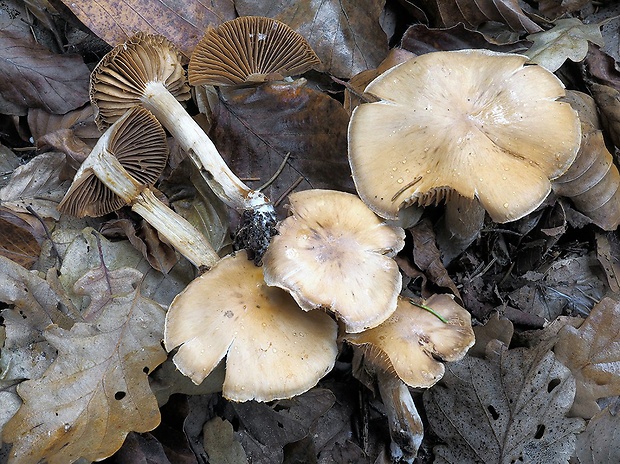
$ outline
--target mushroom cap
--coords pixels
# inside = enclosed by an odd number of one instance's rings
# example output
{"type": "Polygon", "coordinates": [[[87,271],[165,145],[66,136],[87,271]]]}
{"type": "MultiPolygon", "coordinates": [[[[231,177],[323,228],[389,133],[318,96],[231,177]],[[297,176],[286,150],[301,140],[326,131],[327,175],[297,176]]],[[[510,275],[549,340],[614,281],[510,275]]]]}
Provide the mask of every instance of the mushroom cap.
{"type": "MultiPolygon", "coordinates": [[[[156,182],[166,165],[168,157],[168,148],[165,131],[152,113],[141,107],[134,107],[114,123],[101,138],[91,153],[101,149],[106,151],[115,156],[123,167],[138,183],[150,186],[156,182]]],[[[125,201],[109,189],[92,171],[85,162],[75,175],[74,180],[58,207],[59,211],[78,217],[90,216],[95,217],[102,216],[117,210],[126,205],[125,201]]]]}
{"type": "Polygon", "coordinates": [[[280,287],[291,293],[299,305],[307,311],[321,307],[333,312],[338,319],[343,321],[348,332],[358,332],[377,325],[386,320],[395,309],[402,282],[398,266],[392,258],[404,245],[404,232],[402,228],[388,225],[367,208],[357,196],[342,192],[316,189],[294,193],[289,196],[291,216],[279,224],[278,231],[263,258],[264,273],[267,284],[280,287]]]}
{"type": "Polygon", "coordinates": [[[394,371],[408,386],[419,388],[432,387],[443,375],[446,367],[436,359],[444,361],[456,361],[462,358],[475,341],[470,314],[454,301],[454,296],[447,294],[436,294],[425,301],[424,305],[429,307],[446,319],[447,324],[430,312],[411,303],[409,299],[400,297],[396,311],[382,324],[370,330],[356,334],[346,334],[344,339],[352,344],[360,346],[369,345],[374,363],[388,359],[391,365],[380,366],[387,371],[394,371]],[[376,350],[382,351],[387,357],[377,356],[376,350]]]}
{"type": "Polygon", "coordinates": [[[192,53],[188,70],[189,82],[193,85],[237,85],[249,82],[262,82],[270,80],[279,80],[289,76],[301,74],[321,64],[320,60],[308,43],[305,38],[285,24],[275,19],[255,16],[244,16],[223,23],[215,28],[209,28],[192,53]]]}
{"type": "Polygon", "coordinates": [[[467,198],[477,197],[495,222],[518,220],[538,207],[551,190],[551,181],[565,172],[575,158],[580,142],[580,124],[576,113],[569,104],[555,100],[565,94],[560,80],[540,65],[525,65],[528,57],[481,50],[462,50],[425,54],[395,66],[372,81],[365,90],[381,101],[359,105],[353,113],[349,127],[349,158],[356,187],[361,198],[379,215],[386,218],[396,218],[401,207],[413,203],[424,206],[441,200],[454,191],[467,198]]]}
{"type": "Polygon", "coordinates": [[[180,101],[188,100],[191,96],[189,87],[186,82],[185,72],[182,66],[182,54],[165,36],[142,33],[137,33],[122,44],[118,45],[105,55],[91,74],[90,89],[90,99],[95,108],[95,121],[100,129],[107,127],[119,118],[130,108],[140,104],[148,83],[153,82],[161,83],[180,101]]]}
{"type": "Polygon", "coordinates": [[[257,400],[262,401],[289,398],[309,390],[333,367],[337,353],[337,324],[325,313],[318,311],[308,313],[301,310],[290,295],[281,289],[267,286],[264,282],[262,270],[247,259],[247,254],[243,251],[222,259],[208,272],[195,279],[173,301],[167,314],[164,333],[164,342],[168,351],[180,346],[173,360],[178,369],[198,384],[216,367],[222,358],[226,355],[226,372],[222,395],[235,401],[257,400]]]}

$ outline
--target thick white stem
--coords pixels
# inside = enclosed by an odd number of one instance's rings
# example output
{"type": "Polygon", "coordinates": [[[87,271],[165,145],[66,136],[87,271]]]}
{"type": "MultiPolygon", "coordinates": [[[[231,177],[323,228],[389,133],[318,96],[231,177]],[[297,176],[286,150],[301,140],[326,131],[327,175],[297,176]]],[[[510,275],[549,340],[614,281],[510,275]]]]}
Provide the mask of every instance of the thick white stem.
{"type": "Polygon", "coordinates": [[[118,159],[105,150],[99,150],[97,153],[93,152],[85,164],[111,190],[132,206],[132,210],[141,216],[150,224],[180,253],[196,266],[211,268],[220,258],[205,237],[186,220],[160,201],[150,189],[141,185],[123,168],[118,159]]]}
{"type": "Polygon", "coordinates": [[[205,179],[214,192],[229,206],[239,211],[259,209],[270,203],[263,194],[254,191],[244,184],[230,169],[224,161],[211,140],[201,128],[161,82],[149,82],[146,87],[145,93],[142,99],[143,105],[152,112],[161,123],[174,137],[180,145],[189,155],[193,161],[202,172],[205,179]]]}

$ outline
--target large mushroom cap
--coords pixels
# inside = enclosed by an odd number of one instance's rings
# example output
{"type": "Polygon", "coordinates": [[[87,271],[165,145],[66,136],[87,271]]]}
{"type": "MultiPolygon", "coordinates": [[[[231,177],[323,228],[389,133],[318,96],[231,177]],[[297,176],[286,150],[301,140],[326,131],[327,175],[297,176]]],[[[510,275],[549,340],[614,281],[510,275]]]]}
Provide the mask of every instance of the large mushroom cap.
{"type": "Polygon", "coordinates": [[[249,16],[245,16],[223,23],[215,28],[210,28],[195,48],[190,61],[188,72],[189,80],[192,85],[238,85],[247,82],[262,82],[268,80],[279,80],[289,76],[301,74],[319,65],[320,60],[307,42],[305,38],[285,24],[272,18],[249,16]]]}
{"type": "Polygon", "coordinates": [[[385,72],[369,84],[365,91],[382,100],[357,107],[352,116],[349,128],[349,156],[354,180],[360,197],[381,217],[396,218],[400,208],[411,203],[424,205],[441,200],[453,190],[467,198],[477,197],[495,222],[506,222],[523,217],[540,205],[551,189],[550,181],[565,172],[575,158],[580,142],[580,125],[576,113],[569,104],[555,100],[564,95],[563,85],[554,75],[539,65],[524,65],[528,57],[480,50],[429,53],[412,59],[385,72]]]}
{"type": "Polygon", "coordinates": [[[182,55],[170,41],[162,36],[143,33],[138,33],[106,54],[91,74],[90,99],[95,108],[96,122],[101,129],[111,124],[124,114],[130,108],[140,104],[149,82],[160,82],[180,101],[190,99],[190,89],[186,82],[184,70],[181,63],[182,55]]]}
{"type": "Polygon", "coordinates": [[[302,308],[309,310],[321,307],[329,310],[345,323],[347,332],[358,332],[381,323],[395,310],[397,297],[401,289],[402,282],[397,264],[392,258],[404,245],[404,231],[400,228],[387,225],[365,206],[359,198],[349,193],[317,189],[294,193],[289,197],[291,216],[279,224],[278,231],[263,258],[265,282],[283,288],[290,292],[302,308]]]}
{"type": "Polygon", "coordinates": [[[355,345],[368,345],[376,362],[382,359],[388,360],[392,364],[383,366],[387,370],[393,369],[406,384],[412,387],[423,388],[432,386],[444,375],[445,367],[438,359],[444,361],[455,361],[461,359],[474,343],[475,338],[471,323],[471,316],[467,311],[456,303],[451,295],[437,294],[425,301],[425,305],[444,318],[448,322],[444,322],[434,314],[411,303],[408,299],[399,298],[397,309],[387,321],[377,327],[361,333],[345,335],[345,340],[355,345]],[[377,356],[376,350],[383,352],[388,357],[377,356]]]}
{"type": "MultiPolygon", "coordinates": [[[[134,107],[119,119],[101,138],[93,150],[105,150],[117,158],[126,171],[139,183],[145,185],[152,185],[158,179],[166,165],[168,157],[168,148],[165,131],[154,116],[147,110],[141,107],[134,107]]],[[[95,217],[102,216],[117,210],[126,205],[125,201],[109,189],[88,167],[88,163],[84,163],[77,173],[71,186],[58,207],[61,212],[80,217],[88,216],[95,217]]]]}
{"type": "Polygon", "coordinates": [[[267,286],[263,280],[262,269],[249,262],[245,251],[222,259],[209,271],[196,279],[172,302],[166,318],[164,340],[167,350],[180,346],[173,360],[178,369],[198,384],[226,357],[226,375],[223,387],[223,396],[236,401],[256,400],[265,401],[292,397],[311,388],[333,367],[337,352],[336,339],[338,326],[327,314],[317,311],[307,313],[300,309],[290,295],[281,289],[267,286]]]}

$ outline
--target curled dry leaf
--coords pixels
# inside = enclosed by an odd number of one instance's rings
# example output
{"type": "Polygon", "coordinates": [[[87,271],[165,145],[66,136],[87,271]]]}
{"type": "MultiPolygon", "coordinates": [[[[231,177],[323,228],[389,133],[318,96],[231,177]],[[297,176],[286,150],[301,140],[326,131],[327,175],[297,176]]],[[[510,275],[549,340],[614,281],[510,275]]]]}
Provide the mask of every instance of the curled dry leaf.
{"type": "Polygon", "coordinates": [[[258,2],[251,0],[236,0],[235,6],[240,15],[257,15],[275,18],[283,22],[306,38],[321,60],[324,71],[341,78],[348,78],[364,70],[376,68],[388,52],[387,36],[382,29],[379,20],[383,12],[384,0],[364,0],[360,1],[344,0],[306,0],[302,2],[295,0],[286,0],[279,2],[258,2]]]}
{"type": "Polygon", "coordinates": [[[605,298],[593,308],[590,314],[578,329],[568,325],[559,332],[559,338],[554,349],[557,358],[572,371],[577,380],[577,393],[571,413],[586,418],[590,418],[600,410],[596,402],[598,398],[620,395],[620,339],[618,335],[620,331],[620,304],[609,298],[605,298]]]}
{"type": "Polygon", "coordinates": [[[534,42],[533,46],[525,53],[531,61],[543,66],[553,72],[560,68],[567,59],[576,62],[580,62],[585,58],[588,51],[588,41],[603,47],[604,41],[600,30],[601,24],[584,24],[577,18],[559,19],[551,30],[530,35],[526,38],[534,42]]]}
{"type": "Polygon", "coordinates": [[[149,387],[147,374],[167,358],[160,344],[163,333],[164,309],[154,301],[143,298],[133,286],[142,278],[138,271],[128,268],[109,272],[103,266],[84,275],[76,284],[76,290],[90,296],[91,304],[87,312],[98,316],[92,323],[77,322],[69,331],[53,324],[44,331],[46,339],[58,350],[58,357],[39,379],[25,381],[17,389],[24,403],[4,429],[3,440],[13,444],[11,453],[17,462],[38,462],[43,459],[52,464],[64,464],[82,457],[89,460],[99,460],[111,455],[119,449],[129,431],[146,432],[156,427],[160,419],[156,399],[149,387]]]}
{"type": "Polygon", "coordinates": [[[209,25],[216,25],[235,17],[233,0],[217,0],[209,2],[149,0],[145,0],[138,5],[128,0],[106,0],[94,2],[87,0],[63,0],[64,4],[76,15],[79,20],[95,34],[113,46],[123,42],[134,33],[139,31],[163,35],[181,49],[185,56],[189,57],[196,44],[209,25]]]}
{"type": "Polygon", "coordinates": [[[503,462],[567,462],[575,447],[575,434],[583,428],[583,420],[565,417],[575,393],[575,381],[569,370],[556,360],[552,352],[546,350],[542,353],[521,348],[509,350],[499,342],[490,342],[486,360],[467,356],[460,362],[448,364],[442,382],[424,394],[424,402],[431,427],[444,444],[434,446],[435,462],[441,464],[463,462],[480,463],[503,462]]]}

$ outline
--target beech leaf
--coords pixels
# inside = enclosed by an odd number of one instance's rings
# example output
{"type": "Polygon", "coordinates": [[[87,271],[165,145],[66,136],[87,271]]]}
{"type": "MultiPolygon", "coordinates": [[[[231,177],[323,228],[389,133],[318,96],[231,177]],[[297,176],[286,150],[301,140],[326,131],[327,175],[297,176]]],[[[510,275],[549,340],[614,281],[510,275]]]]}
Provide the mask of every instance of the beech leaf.
{"type": "Polygon", "coordinates": [[[90,0],[62,0],[65,5],[77,16],[79,20],[98,36],[112,46],[117,45],[139,31],[147,33],[160,34],[166,37],[174,44],[189,58],[195,46],[206,30],[208,26],[215,26],[235,17],[233,0],[214,0],[206,2],[187,0],[183,1],[157,0],[142,0],[138,2],[126,0],[102,0],[94,2],[90,0]]]}
{"type": "Polygon", "coordinates": [[[306,38],[321,60],[325,71],[342,78],[349,78],[363,70],[376,68],[388,53],[388,43],[386,33],[382,30],[379,20],[385,4],[385,0],[283,0],[278,2],[249,0],[236,0],[235,5],[240,15],[257,15],[275,18],[285,23],[306,38]]]}
{"type": "Polygon", "coordinates": [[[531,61],[543,66],[552,72],[560,68],[567,59],[577,62],[582,61],[586,56],[590,42],[602,47],[605,44],[600,30],[601,24],[584,24],[577,18],[559,19],[553,28],[547,31],[533,34],[526,37],[534,42],[533,46],[525,53],[531,61]]]}
{"type": "Polygon", "coordinates": [[[583,420],[565,417],[575,393],[575,381],[569,370],[556,360],[552,352],[546,350],[542,353],[522,348],[508,350],[498,341],[489,343],[487,350],[487,360],[467,356],[459,362],[447,364],[445,376],[436,386],[425,393],[424,400],[431,427],[444,444],[434,446],[435,463],[457,463],[568,462],[575,446],[575,434],[583,428],[583,420]]]}
{"type": "Polygon", "coordinates": [[[605,397],[620,395],[620,304],[609,298],[604,298],[591,310],[590,314],[578,329],[568,325],[559,332],[559,338],[554,349],[557,358],[572,371],[577,381],[577,391],[572,413],[587,419],[600,410],[595,400],[605,397]]]}
{"type": "Polygon", "coordinates": [[[91,304],[85,313],[99,316],[91,323],[77,322],[69,331],[53,324],[45,330],[45,336],[58,351],[57,358],[40,379],[25,381],[17,389],[24,403],[4,429],[3,440],[13,443],[10,462],[38,462],[43,459],[50,464],[66,464],[83,457],[89,460],[100,460],[111,455],[120,448],[129,431],[144,432],[151,430],[159,424],[160,418],[157,402],[149,387],[147,374],[167,358],[159,342],[163,335],[164,309],[154,301],[143,298],[135,288],[142,275],[134,269],[126,268],[110,272],[103,266],[87,273],[76,283],[76,291],[91,297],[91,304]]]}

